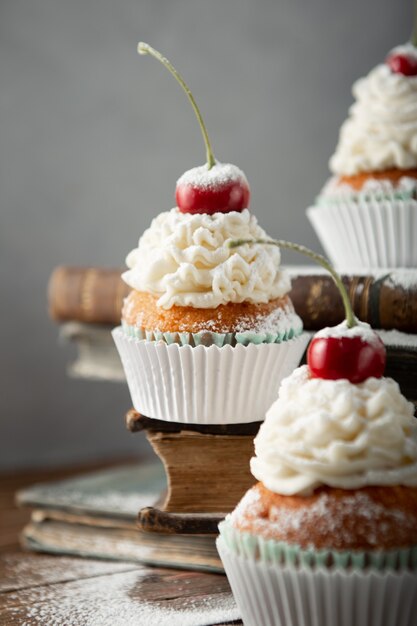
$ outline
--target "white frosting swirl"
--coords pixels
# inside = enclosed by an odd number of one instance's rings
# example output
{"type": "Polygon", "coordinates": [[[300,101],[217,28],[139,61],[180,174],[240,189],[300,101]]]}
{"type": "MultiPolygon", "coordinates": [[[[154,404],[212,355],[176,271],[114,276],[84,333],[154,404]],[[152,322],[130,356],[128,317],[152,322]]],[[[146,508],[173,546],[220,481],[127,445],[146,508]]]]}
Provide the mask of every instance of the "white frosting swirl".
{"type": "MultiPolygon", "coordinates": [[[[341,175],[354,175],[361,172],[370,172],[393,168],[405,169],[417,167],[417,76],[407,76],[392,72],[388,65],[380,64],[365,77],[354,83],[352,92],[356,99],[349,112],[349,117],[341,127],[338,145],[334,154],[330,160],[330,169],[335,173],[341,175]]],[[[410,45],[397,48],[394,52],[401,52],[405,54],[416,54],[415,48],[410,45]]]]}
{"type": "Polygon", "coordinates": [[[417,421],[413,415],[413,405],[401,394],[398,384],[390,378],[370,378],[359,384],[353,384],[344,378],[336,381],[309,377],[309,366],[302,366],[282,383],[278,399],[270,408],[255,440],[256,457],[251,460],[252,474],[271,491],[285,495],[307,495],[319,486],[324,485],[346,489],[354,489],[372,485],[396,485],[417,486],[417,421]]]}
{"type": "Polygon", "coordinates": [[[231,249],[227,243],[233,239],[245,239],[268,238],[265,232],[257,223],[256,219],[246,208],[242,212],[216,213],[212,215],[182,213],[175,208],[157,216],[141,238],[138,247],[129,254],[126,260],[129,269],[122,276],[127,284],[136,290],[147,292],[159,297],[157,305],[168,310],[174,305],[201,308],[215,308],[221,304],[244,302],[263,303],[286,294],[290,288],[290,279],[280,268],[280,251],[278,247],[253,244],[231,249]]]}

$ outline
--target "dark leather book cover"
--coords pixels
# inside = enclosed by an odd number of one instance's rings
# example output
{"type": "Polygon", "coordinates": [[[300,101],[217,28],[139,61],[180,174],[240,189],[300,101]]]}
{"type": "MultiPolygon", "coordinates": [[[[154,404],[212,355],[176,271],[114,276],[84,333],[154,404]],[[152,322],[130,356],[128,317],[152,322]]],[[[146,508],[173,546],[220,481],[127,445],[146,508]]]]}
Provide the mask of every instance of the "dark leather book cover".
{"type": "MultiPolygon", "coordinates": [[[[66,321],[70,320],[93,323],[119,325],[123,300],[131,289],[121,280],[121,269],[69,267],[62,266],[55,269],[49,282],[49,309],[51,317],[57,321],[66,321]]],[[[360,319],[369,323],[375,328],[388,329],[396,329],[410,333],[417,333],[417,270],[406,269],[380,272],[374,276],[344,276],[343,280],[348,292],[356,314],[360,319]]],[[[292,288],[290,293],[295,309],[302,319],[306,330],[315,330],[341,322],[344,317],[342,301],[336,286],[329,275],[309,268],[308,272],[292,267],[292,288]]]]}

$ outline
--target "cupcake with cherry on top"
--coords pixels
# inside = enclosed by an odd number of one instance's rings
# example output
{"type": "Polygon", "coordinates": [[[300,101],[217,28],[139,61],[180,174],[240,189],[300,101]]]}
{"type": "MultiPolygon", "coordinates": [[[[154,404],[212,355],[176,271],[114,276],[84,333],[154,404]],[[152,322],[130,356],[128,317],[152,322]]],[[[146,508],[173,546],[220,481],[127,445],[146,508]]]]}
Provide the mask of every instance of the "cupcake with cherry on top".
{"type": "Polygon", "coordinates": [[[333,176],[324,187],[314,206],[307,209],[307,214],[322,244],[330,258],[341,271],[368,270],[380,268],[417,267],[417,40],[413,42],[394,48],[383,63],[379,64],[365,77],[357,81],[353,87],[355,101],[350,110],[348,118],[341,127],[338,145],[329,165],[333,176]]]}
{"type": "Polygon", "coordinates": [[[308,349],[307,365],[298,368],[282,382],[278,398],[270,408],[255,440],[255,455],[251,461],[251,471],[258,481],[220,526],[218,549],[245,625],[261,626],[295,624],[329,626],[413,626],[417,612],[417,425],[412,404],[405,399],[395,381],[384,377],[385,349],[380,338],[369,326],[355,319],[346,294],[343,290],[347,319],[337,327],[324,329],[315,335],[308,349]]]}
{"type": "Polygon", "coordinates": [[[207,163],[184,173],[176,183],[176,207],[157,216],[126,259],[128,269],[122,277],[132,289],[123,306],[121,326],[113,334],[121,356],[135,409],[149,417],[173,421],[196,423],[240,423],[261,420],[267,407],[276,397],[280,380],[298,365],[309,339],[302,332],[302,322],[295,312],[289,296],[290,279],[280,266],[280,249],[248,245],[234,250],[227,244],[235,238],[252,239],[264,238],[266,234],[249,210],[250,190],[245,174],[235,165],[219,163],[214,156],[203,119],[189,88],[170,62],[147,44],[139,43],[139,53],[152,55],[167,68],[185,90],[197,117],[205,143],[207,163]]]}

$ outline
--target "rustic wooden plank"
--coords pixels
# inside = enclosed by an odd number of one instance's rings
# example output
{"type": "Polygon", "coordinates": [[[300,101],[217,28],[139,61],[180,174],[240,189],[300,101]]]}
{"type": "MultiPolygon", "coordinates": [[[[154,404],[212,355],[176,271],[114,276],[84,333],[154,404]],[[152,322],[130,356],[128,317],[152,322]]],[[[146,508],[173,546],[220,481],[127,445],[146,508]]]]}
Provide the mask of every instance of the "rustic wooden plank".
{"type": "Polygon", "coordinates": [[[3,595],[0,607],[0,624],[11,626],[30,624],[46,626],[65,625],[90,626],[130,626],[142,624],[157,624],[161,626],[201,626],[205,625],[239,623],[239,617],[226,577],[208,574],[141,568],[134,571],[116,573],[63,583],[32,587],[3,595]]]}
{"type": "Polygon", "coordinates": [[[16,551],[16,552],[0,555],[0,594],[32,587],[84,579],[110,573],[129,571],[143,568],[142,566],[132,563],[55,556],[16,551]]]}
{"type": "Polygon", "coordinates": [[[0,626],[125,626],[156,623],[169,626],[189,626],[241,624],[226,577],[220,575],[147,568],[139,564],[55,556],[22,552],[18,548],[18,535],[30,512],[16,509],[14,501],[15,491],[37,482],[60,479],[90,470],[94,471],[110,465],[106,463],[52,471],[48,470],[30,471],[15,475],[0,475],[0,626]]]}

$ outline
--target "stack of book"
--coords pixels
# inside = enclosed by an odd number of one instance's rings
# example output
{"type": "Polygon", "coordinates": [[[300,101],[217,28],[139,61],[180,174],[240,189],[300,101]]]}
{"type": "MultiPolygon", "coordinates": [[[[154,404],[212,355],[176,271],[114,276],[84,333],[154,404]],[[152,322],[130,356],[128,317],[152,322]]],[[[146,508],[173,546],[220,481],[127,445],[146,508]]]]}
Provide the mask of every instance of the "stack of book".
{"type": "MultiPolygon", "coordinates": [[[[218,523],[255,481],[249,471],[249,460],[253,453],[253,441],[261,422],[221,426],[181,424],[150,419],[132,410],[126,415],[126,425],[131,432],[144,431],[161,463],[141,467],[129,466],[44,486],[40,485],[25,490],[17,496],[21,505],[33,507],[32,518],[23,533],[23,543],[31,549],[96,557],[135,560],[150,564],[216,571],[223,571],[215,546],[218,523]]],[[[119,322],[123,299],[129,290],[120,277],[120,271],[91,268],[59,267],[52,274],[49,289],[49,308],[51,317],[61,325],[61,337],[78,345],[78,357],[69,369],[72,375],[109,381],[124,381],[124,374],[110,332],[119,322]]],[[[377,329],[387,347],[387,374],[398,381],[404,394],[417,405],[417,270],[397,270],[366,276],[343,276],[356,315],[377,329]]],[[[316,268],[294,267],[288,268],[292,276],[292,289],[290,296],[306,330],[311,331],[341,322],[345,314],[339,294],[330,276],[316,268]]]]}
{"type": "Polygon", "coordinates": [[[168,515],[166,519],[152,519],[152,510],[158,511],[159,501],[166,488],[165,470],[160,463],[147,464],[122,466],[52,483],[38,484],[17,493],[17,501],[19,505],[32,508],[31,520],[22,531],[21,540],[24,547],[31,550],[88,557],[140,562],[152,565],[219,572],[223,571],[215,546],[212,519],[206,529],[198,519],[198,525],[193,524],[193,515],[168,515]],[[145,524],[146,530],[137,527],[138,511],[150,512],[145,524]]]}

